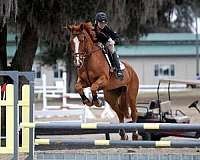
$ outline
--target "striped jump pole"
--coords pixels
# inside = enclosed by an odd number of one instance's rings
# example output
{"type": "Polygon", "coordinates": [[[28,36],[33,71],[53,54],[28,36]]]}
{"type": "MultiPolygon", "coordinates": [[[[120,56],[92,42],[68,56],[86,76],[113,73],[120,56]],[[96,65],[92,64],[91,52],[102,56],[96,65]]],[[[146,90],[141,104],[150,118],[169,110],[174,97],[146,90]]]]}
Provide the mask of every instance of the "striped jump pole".
{"type": "Polygon", "coordinates": [[[75,139],[68,140],[62,139],[58,140],[54,139],[35,139],[35,145],[57,145],[67,147],[90,147],[100,146],[105,147],[119,147],[123,148],[128,147],[136,148],[140,147],[147,148],[169,148],[167,147],[174,148],[181,148],[185,147],[190,148],[200,147],[200,142],[199,140],[195,140],[181,141],[183,140],[177,141],[130,141],[112,140],[73,140],[75,139]]]}
{"type": "Polygon", "coordinates": [[[84,130],[88,129],[105,130],[114,130],[118,129],[133,130],[149,130],[173,131],[200,131],[200,124],[185,124],[165,123],[115,123],[79,123],[55,122],[40,122],[42,123],[37,122],[35,123],[21,123],[20,127],[28,128],[47,129],[56,129],[75,130],[84,130]]]}

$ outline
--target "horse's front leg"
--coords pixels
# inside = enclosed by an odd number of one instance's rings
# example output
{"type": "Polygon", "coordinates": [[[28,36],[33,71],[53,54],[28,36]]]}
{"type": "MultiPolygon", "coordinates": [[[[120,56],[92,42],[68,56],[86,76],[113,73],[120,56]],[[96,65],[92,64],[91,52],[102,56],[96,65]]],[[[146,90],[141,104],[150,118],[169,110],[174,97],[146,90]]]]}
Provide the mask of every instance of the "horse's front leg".
{"type": "Polygon", "coordinates": [[[91,89],[92,95],[93,97],[93,101],[92,101],[95,106],[100,107],[101,106],[101,102],[98,98],[97,93],[98,90],[102,89],[107,85],[108,81],[108,79],[104,76],[102,76],[99,78],[92,84],[91,89]]]}
{"type": "Polygon", "coordinates": [[[78,92],[81,97],[83,104],[86,104],[88,106],[92,106],[93,105],[91,101],[86,97],[84,91],[83,90],[84,86],[85,88],[86,86],[83,81],[82,81],[79,77],[75,86],[76,91],[78,92]]]}

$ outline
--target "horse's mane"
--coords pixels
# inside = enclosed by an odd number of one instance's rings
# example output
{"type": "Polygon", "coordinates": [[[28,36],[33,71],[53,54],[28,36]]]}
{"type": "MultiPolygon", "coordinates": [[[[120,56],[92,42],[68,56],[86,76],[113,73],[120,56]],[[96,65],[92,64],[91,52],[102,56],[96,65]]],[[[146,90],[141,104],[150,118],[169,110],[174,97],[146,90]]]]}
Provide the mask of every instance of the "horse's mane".
{"type": "Polygon", "coordinates": [[[68,28],[70,32],[74,33],[78,32],[82,32],[84,29],[90,37],[93,42],[97,41],[96,40],[96,35],[94,29],[94,27],[91,22],[83,22],[78,25],[68,25],[67,28],[68,28]]]}
{"type": "Polygon", "coordinates": [[[85,30],[89,35],[93,42],[94,42],[96,38],[95,39],[96,35],[95,37],[94,27],[91,22],[84,22],[86,23],[81,23],[80,26],[83,25],[83,29],[85,29],[85,30]]]}

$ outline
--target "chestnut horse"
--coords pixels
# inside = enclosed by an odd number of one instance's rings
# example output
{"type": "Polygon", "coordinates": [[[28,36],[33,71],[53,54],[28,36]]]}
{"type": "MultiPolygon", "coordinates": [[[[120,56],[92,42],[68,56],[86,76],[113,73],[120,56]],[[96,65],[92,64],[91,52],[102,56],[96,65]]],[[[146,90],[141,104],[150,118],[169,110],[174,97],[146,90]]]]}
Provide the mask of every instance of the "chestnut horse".
{"type": "MultiPolygon", "coordinates": [[[[93,27],[91,23],[82,23],[78,25],[67,26],[70,32],[70,46],[74,59],[74,63],[77,69],[78,78],[75,87],[76,90],[80,95],[84,104],[90,106],[94,105],[98,107],[100,106],[100,101],[98,100],[97,93],[98,90],[104,90],[104,99],[108,102],[111,107],[116,113],[119,119],[119,123],[124,123],[124,117],[129,118],[129,107],[130,107],[132,122],[137,122],[136,98],[138,93],[139,81],[138,77],[136,73],[133,69],[128,63],[124,62],[122,63],[125,65],[125,69],[123,70],[124,78],[122,81],[116,79],[115,74],[110,72],[110,68],[102,50],[95,42],[95,34],[93,30],[93,27]],[[93,100],[91,101],[86,97],[82,89],[87,87],[90,87],[91,89],[93,100]]],[[[119,133],[122,140],[128,139],[128,137],[122,128],[119,133]]],[[[137,139],[137,135],[135,131],[133,131],[132,139],[137,139]]]]}

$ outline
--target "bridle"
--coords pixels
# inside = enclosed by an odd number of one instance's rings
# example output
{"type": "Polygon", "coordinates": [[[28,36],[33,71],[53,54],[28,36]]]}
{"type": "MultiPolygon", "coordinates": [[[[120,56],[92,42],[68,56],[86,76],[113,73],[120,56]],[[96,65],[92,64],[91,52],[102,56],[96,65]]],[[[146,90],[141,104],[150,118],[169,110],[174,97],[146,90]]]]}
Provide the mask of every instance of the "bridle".
{"type": "Polygon", "coordinates": [[[87,38],[86,31],[84,30],[80,32],[76,32],[72,34],[74,38],[76,35],[78,38],[78,35],[83,34],[83,39],[82,44],[83,42],[82,46],[84,47],[82,51],[77,53],[74,53],[77,51],[73,50],[72,51],[73,55],[73,59],[74,63],[76,66],[76,67],[81,68],[86,62],[92,53],[93,53],[100,49],[98,46],[98,49],[94,50],[93,47],[94,49],[94,45],[90,50],[88,46],[87,48],[87,38]],[[80,65],[77,64],[80,63],[80,65]]]}
{"type": "Polygon", "coordinates": [[[84,37],[82,44],[83,42],[82,46],[84,47],[81,52],[77,52],[77,54],[75,50],[72,50],[73,59],[74,63],[76,66],[77,67],[81,68],[85,62],[85,60],[87,56],[87,50],[86,43],[87,37],[86,39],[86,34],[83,30],[82,32],[78,33],[80,32],[76,32],[72,33],[73,37],[78,37],[78,35],[83,34],[84,34],[83,39],[84,37]]]}
{"type": "MultiPolygon", "coordinates": [[[[91,35],[85,30],[80,31],[82,32],[72,32],[72,35],[74,43],[77,46],[74,46],[74,50],[71,50],[72,52],[74,63],[77,69],[80,71],[80,70],[85,71],[87,78],[89,86],[90,85],[92,84],[90,78],[88,70],[89,70],[88,65],[89,67],[88,62],[92,54],[97,53],[99,52],[96,52],[102,49],[97,45],[94,42],[92,35],[91,35]],[[93,44],[91,46],[88,44],[89,38],[88,40],[89,36],[93,44]],[[78,38],[82,33],[83,37],[82,41],[79,40],[78,38]],[[80,42],[83,47],[80,49],[83,49],[79,51],[79,46],[80,42]],[[77,36],[78,41],[77,39],[76,41],[76,38],[77,36]]],[[[72,40],[71,38],[70,42],[72,40]]]]}

